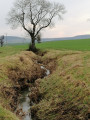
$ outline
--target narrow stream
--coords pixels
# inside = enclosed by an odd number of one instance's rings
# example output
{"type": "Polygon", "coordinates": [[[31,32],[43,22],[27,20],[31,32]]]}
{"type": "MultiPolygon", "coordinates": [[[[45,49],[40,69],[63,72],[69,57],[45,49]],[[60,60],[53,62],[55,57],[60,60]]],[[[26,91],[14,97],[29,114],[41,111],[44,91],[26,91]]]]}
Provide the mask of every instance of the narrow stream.
{"type": "MultiPolygon", "coordinates": [[[[19,102],[18,109],[22,111],[21,113],[23,113],[23,116],[22,114],[23,118],[22,120],[32,120],[30,112],[30,98],[28,97],[30,93],[30,89],[25,89],[27,90],[22,91],[21,96],[19,100],[19,102]]],[[[46,75],[47,77],[50,73],[50,70],[46,69],[43,65],[41,65],[41,69],[44,69],[46,72],[45,71],[46,75]]]]}
{"type": "Polygon", "coordinates": [[[50,73],[50,70],[47,69],[43,66],[41,66],[41,69],[43,69],[47,71],[45,72],[47,77],[50,73]]]}
{"type": "Polygon", "coordinates": [[[18,109],[22,110],[23,115],[21,116],[23,116],[23,120],[33,120],[31,119],[30,108],[30,100],[29,95],[30,91],[31,90],[27,89],[21,92],[21,96],[19,100],[19,102],[18,109]]]}

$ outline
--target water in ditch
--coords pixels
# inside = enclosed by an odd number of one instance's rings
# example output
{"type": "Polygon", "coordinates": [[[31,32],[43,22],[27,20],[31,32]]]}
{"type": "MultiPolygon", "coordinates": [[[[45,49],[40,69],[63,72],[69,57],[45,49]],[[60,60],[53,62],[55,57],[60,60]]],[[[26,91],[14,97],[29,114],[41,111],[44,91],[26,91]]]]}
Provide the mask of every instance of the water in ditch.
{"type": "Polygon", "coordinates": [[[41,69],[44,69],[46,72],[45,73],[47,77],[50,73],[50,70],[47,69],[43,66],[41,66],[41,69]]]}
{"type": "Polygon", "coordinates": [[[19,100],[19,104],[18,109],[20,109],[23,114],[22,116],[24,117],[21,119],[26,120],[33,120],[31,119],[30,108],[30,100],[29,95],[30,91],[31,90],[27,89],[21,92],[21,96],[19,100]]]}
{"type": "MultiPolygon", "coordinates": [[[[29,96],[30,92],[30,89],[27,89],[21,92],[21,96],[19,100],[19,102],[18,109],[21,110],[21,115],[22,113],[24,114],[20,116],[23,116],[22,120],[32,120],[30,112],[30,100],[29,96]]],[[[43,66],[41,66],[41,69],[44,69],[46,74],[47,77],[50,73],[50,70],[47,69],[43,66]]]]}

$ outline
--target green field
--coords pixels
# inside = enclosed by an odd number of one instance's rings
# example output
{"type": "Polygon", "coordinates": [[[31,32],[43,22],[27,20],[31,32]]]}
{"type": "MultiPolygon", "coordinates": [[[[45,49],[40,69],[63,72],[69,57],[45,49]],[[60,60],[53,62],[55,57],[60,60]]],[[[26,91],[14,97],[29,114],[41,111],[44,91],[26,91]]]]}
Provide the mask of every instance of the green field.
{"type": "MultiPolygon", "coordinates": [[[[81,40],[71,40],[57,41],[45,42],[38,44],[37,42],[36,46],[37,48],[42,49],[48,49],[63,50],[74,50],[85,51],[89,51],[90,49],[90,39],[85,39],[81,40]]],[[[0,57],[2,57],[12,55],[20,52],[21,51],[28,49],[29,45],[27,44],[21,44],[17,45],[10,45],[2,47],[0,47],[0,57]]]]}
{"type": "Polygon", "coordinates": [[[22,51],[27,50],[29,45],[27,44],[21,44],[17,45],[11,45],[0,47],[0,57],[10,56],[18,53],[22,51]]]}
{"type": "Polygon", "coordinates": [[[89,51],[90,49],[90,39],[85,39],[81,40],[67,40],[59,41],[45,42],[38,44],[36,46],[41,49],[52,49],[65,50],[76,50],[85,51],[89,51]]]}

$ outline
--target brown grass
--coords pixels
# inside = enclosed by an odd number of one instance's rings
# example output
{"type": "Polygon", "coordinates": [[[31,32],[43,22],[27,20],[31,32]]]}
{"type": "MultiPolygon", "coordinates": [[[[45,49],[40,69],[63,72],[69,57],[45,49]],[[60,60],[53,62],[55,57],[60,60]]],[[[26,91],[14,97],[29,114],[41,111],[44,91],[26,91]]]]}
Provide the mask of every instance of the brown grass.
{"type": "Polygon", "coordinates": [[[36,63],[36,62],[38,58],[38,56],[31,52],[25,51],[27,52],[23,52],[20,54],[18,54],[14,56],[4,58],[4,60],[1,59],[2,62],[0,64],[1,68],[0,66],[0,92],[1,90],[0,95],[0,105],[2,105],[4,107],[13,111],[16,109],[18,101],[18,99],[17,99],[21,90],[27,87],[37,79],[39,78],[43,78],[45,74],[45,71],[44,70],[40,68],[40,65],[36,63]]]}
{"type": "MultiPolygon", "coordinates": [[[[42,59],[47,61],[47,58],[51,59],[55,59],[55,60],[57,67],[52,73],[54,74],[52,74],[42,80],[38,79],[40,80],[35,81],[36,85],[37,88],[38,86],[39,93],[41,96],[40,102],[32,106],[32,115],[37,118],[35,119],[44,120],[89,120],[90,118],[90,67],[88,62],[90,61],[90,52],[86,52],[70,51],[49,51],[44,55],[42,59]]],[[[47,62],[45,63],[48,63],[47,65],[50,63],[47,62]]]]}

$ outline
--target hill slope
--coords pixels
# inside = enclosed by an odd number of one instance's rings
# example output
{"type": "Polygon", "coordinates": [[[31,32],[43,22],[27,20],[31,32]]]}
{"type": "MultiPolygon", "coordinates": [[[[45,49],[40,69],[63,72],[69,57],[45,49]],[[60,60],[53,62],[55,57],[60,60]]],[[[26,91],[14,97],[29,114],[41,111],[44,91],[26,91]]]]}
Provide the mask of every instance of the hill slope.
{"type": "Polygon", "coordinates": [[[13,43],[11,44],[16,43],[29,43],[30,41],[31,40],[26,38],[14,36],[5,36],[4,40],[5,44],[8,43],[13,43]]]}
{"type": "MultiPolygon", "coordinates": [[[[49,41],[53,41],[66,40],[71,40],[84,39],[89,39],[90,37],[90,35],[77,35],[79,36],[69,37],[55,38],[42,38],[43,43],[44,42],[49,41]]],[[[6,35],[4,40],[6,44],[6,42],[9,43],[30,43],[30,39],[28,38],[19,37],[15,36],[7,36],[6,38],[6,35]]]]}

